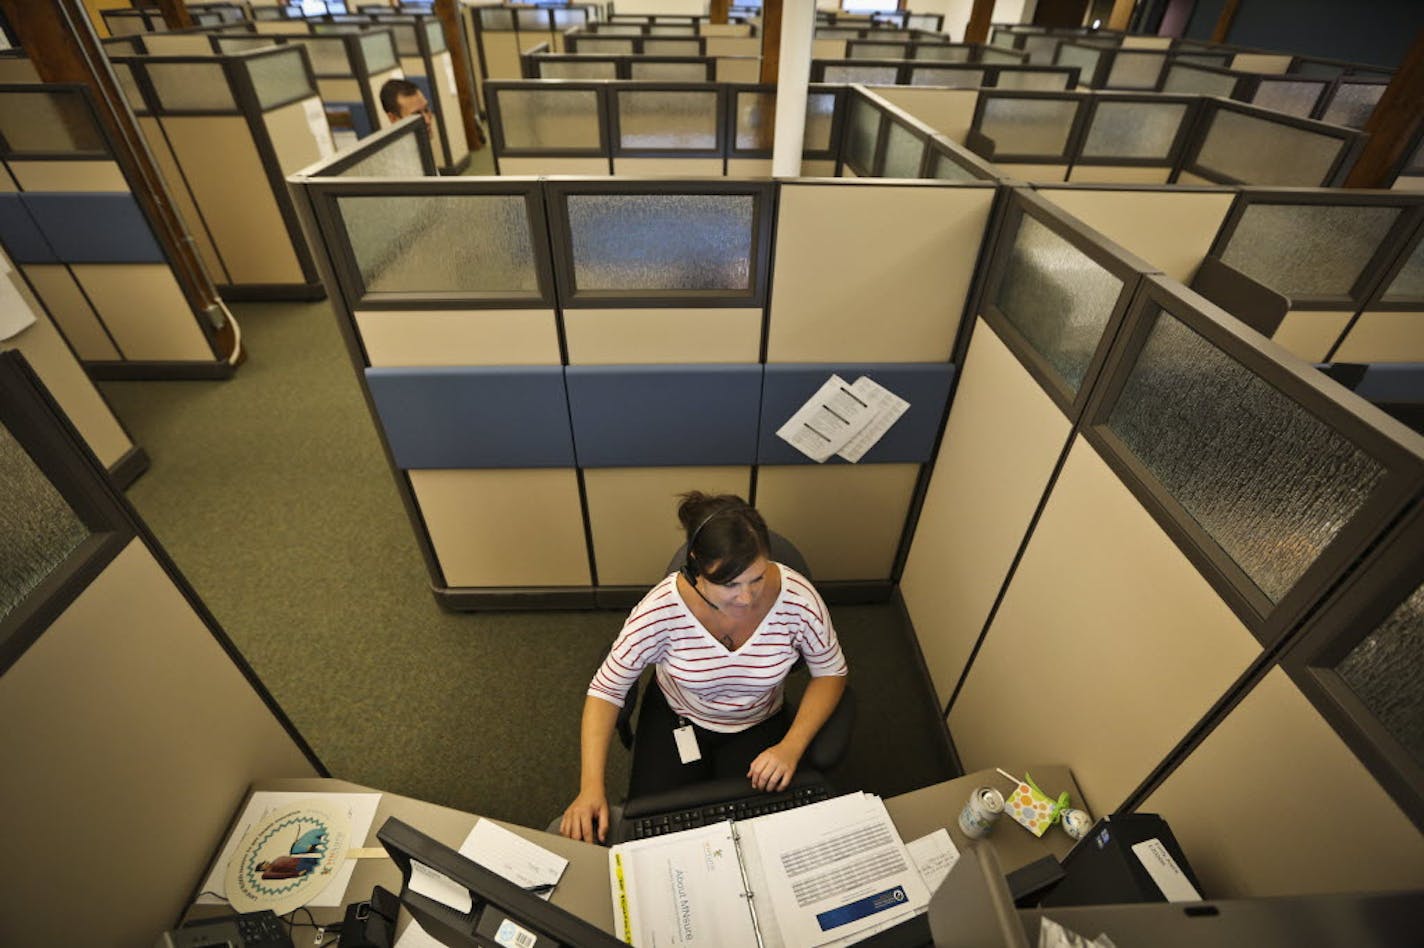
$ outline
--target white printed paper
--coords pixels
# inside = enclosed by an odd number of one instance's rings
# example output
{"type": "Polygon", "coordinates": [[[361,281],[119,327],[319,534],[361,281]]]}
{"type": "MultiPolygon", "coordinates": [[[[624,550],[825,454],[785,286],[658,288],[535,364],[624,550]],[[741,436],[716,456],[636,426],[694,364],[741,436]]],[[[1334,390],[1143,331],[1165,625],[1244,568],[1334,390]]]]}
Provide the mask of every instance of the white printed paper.
{"type": "Polygon", "coordinates": [[[36,316],[21,288],[20,278],[12,271],[8,258],[0,252],[0,341],[11,339],[36,322],[36,316]]]}
{"type": "Polygon", "coordinates": [[[446,948],[445,943],[436,939],[419,926],[414,918],[409,918],[405,929],[397,939],[393,948],[446,948]]]}
{"type": "Polygon", "coordinates": [[[473,899],[468,889],[436,870],[412,859],[408,889],[443,904],[464,914],[468,914],[473,909],[473,899]]]}
{"type": "MultiPolygon", "coordinates": [[[[568,860],[541,847],[490,820],[481,818],[459,848],[460,854],[513,883],[527,889],[558,883],[568,864],[568,860]]],[[[552,897],[552,889],[539,894],[546,899],[552,897]]]]}
{"type": "Polygon", "coordinates": [[[455,73],[452,61],[452,57],[447,55],[444,60],[443,65],[449,93],[453,95],[458,95],[458,90],[455,73]]]}
{"type": "Polygon", "coordinates": [[[325,160],[335,154],[335,144],[326,114],[323,102],[320,98],[311,98],[304,101],[304,109],[307,122],[317,144],[321,159],[325,160]]]}
{"type": "Polygon", "coordinates": [[[840,450],[869,423],[873,415],[870,405],[852,391],[852,387],[837,375],[833,376],[777,431],[777,435],[817,463],[821,463],[840,450]]]}
{"type": "Polygon", "coordinates": [[[730,821],[719,824],[615,846],[610,851],[609,861],[615,925],[619,937],[634,945],[707,946],[711,948],[757,944],[730,821]]]}
{"type": "Polygon", "coordinates": [[[1146,869],[1164,897],[1171,902],[1201,901],[1201,897],[1163,844],[1155,837],[1132,846],[1132,851],[1146,869]]]}
{"type": "Polygon", "coordinates": [[[868,404],[871,414],[866,424],[844,447],[837,452],[840,457],[853,463],[858,462],[871,447],[878,443],[885,433],[910,406],[908,402],[866,376],[860,376],[850,389],[857,398],[868,404]]]}
{"type": "Polygon", "coordinates": [[[926,910],[930,896],[879,797],[854,794],[740,823],[744,850],[752,846],[758,850],[757,911],[765,934],[766,922],[761,920],[763,907],[771,907],[783,944],[812,947],[855,940],[926,910]]]}
{"type": "Polygon", "coordinates": [[[906,848],[920,873],[928,891],[933,894],[944,880],[959,858],[959,852],[946,830],[943,828],[907,844],[906,848]]]}
{"type": "MultiPolygon", "coordinates": [[[[226,868],[238,845],[251,827],[260,820],[284,808],[300,804],[308,800],[323,800],[348,817],[351,846],[364,845],[374,821],[381,794],[371,793],[272,792],[255,792],[230,834],[203,887],[203,893],[195,900],[197,904],[220,904],[226,901],[226,868]]],[[[314,907],[340,907],[346,904],[345,891],[357,864],[349,859],[333,873],[332,881],[306,905],[314,907]]]]}

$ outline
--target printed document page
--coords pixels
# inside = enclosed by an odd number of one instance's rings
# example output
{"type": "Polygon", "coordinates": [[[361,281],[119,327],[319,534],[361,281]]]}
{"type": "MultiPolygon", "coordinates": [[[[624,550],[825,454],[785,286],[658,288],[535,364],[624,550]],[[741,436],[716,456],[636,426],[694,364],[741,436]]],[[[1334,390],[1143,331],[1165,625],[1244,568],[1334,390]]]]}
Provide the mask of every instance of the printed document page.
{"type": "Polygon", "coordinates": [[[615,925],[619,938],[641,948],[665,948],[669,946],[745,946],[758,944],[730,821],[715,825],[615,846],[610,850],[609,859],[615,925]]]}
{"type": "Polygon", "coordinates": [[[839,451],[875,418],[875,409],[838,376],[832,375],[812,397],[776,432],[778,436],[817,463],[821,463],[839,451]]]}
{"type": "Polygon", "coordinates": [[[768,947],[776,942],[792,948],[847,944],[925,911],[930,897],[880,798],[863,794],[853,794],[737,824],[744,855],[749,864],[757,913],[768,947]],[[769,921],[774,918],[779,938],[769,937],[769,921]]]}

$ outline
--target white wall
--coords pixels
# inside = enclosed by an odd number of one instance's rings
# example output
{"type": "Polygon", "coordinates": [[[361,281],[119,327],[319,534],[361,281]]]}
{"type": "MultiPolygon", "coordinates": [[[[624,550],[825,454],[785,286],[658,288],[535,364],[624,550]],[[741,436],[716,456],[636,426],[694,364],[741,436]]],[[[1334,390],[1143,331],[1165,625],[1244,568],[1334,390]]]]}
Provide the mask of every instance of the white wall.
{"type": "Polygon", "coordinates": [[[613,0],[613,12],[620,14],[641,14],[704,15],[708,13],[708,0],[613,0]]]}
{"type": "MultiPolygon", "coordinates": [[[[908,7],[913,13],[941,14],[945,16],[944,27],[954,40],[962,42],[973,4],[973,0],[911,0],[908,7]]],[[[1031,21],[1038,0],[997,0],[990,21],[994,23],[1018,23],[1031,21]]]]}

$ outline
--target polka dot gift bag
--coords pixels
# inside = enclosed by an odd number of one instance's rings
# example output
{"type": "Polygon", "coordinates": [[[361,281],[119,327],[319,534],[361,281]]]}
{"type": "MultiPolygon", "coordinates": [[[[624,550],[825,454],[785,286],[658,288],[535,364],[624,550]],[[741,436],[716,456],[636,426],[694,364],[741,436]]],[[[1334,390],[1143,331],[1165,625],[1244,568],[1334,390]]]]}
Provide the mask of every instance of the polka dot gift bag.
{"type": "Polygon", "coordinates": [[[1070,796],[1066,791],[1055,801],[1040,790],[1028,774],[1021,780],[1000,769],[1001,774],[1017,784],[1013,790],[1004,794],[1005,813],[1037,836],[1042,836],[1059,818],[1062,811],[1069,808],[1070,796]]]}

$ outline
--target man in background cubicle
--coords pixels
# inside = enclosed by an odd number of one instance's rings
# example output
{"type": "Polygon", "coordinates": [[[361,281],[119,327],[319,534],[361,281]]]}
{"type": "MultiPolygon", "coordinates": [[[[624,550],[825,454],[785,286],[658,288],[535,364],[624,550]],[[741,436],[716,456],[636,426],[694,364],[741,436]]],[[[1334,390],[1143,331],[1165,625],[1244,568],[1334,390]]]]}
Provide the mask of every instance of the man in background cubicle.
{"type": "Polygon", "coordinates": [[[381,106],[393,123],[411,115],[418,114],[422,115],[429,136],[433,139],[434,134],[432,110],[424,94],[418,86],[406,79],[391,79],[384,83],[380,89],[379,96],[381,106]]]}

